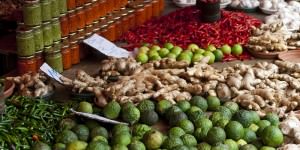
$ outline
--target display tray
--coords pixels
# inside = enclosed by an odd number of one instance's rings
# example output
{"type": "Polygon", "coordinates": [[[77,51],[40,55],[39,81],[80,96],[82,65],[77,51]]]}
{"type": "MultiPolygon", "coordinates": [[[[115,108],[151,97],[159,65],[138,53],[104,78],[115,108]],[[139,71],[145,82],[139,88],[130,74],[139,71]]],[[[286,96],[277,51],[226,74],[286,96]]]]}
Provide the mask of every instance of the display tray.
{"type": "Polygon", "coordinates": [[[271,53],[258,52],[248,49],[246,50],[251,53],[251,55],[257,58],[268,59],[273,59],[278,58],[278,55],[284,53],[286,53],[286,51],[282,52],[269,52],[271,53]]]}
{"type": "Polygon", "coordinates": [[[300,50],[298,49],[299,50],[294,50],[283,53],[280,53],[278,56],[279,59],[284,61],[288,61],[298,63],[300,63],[300,50]]]}
{"type": "Polygon", "coordinates": [[[259,7],[262,12],[266,14],[271,15],[279,11],[277,10],[265,9],[261,7],[259,7]]]}

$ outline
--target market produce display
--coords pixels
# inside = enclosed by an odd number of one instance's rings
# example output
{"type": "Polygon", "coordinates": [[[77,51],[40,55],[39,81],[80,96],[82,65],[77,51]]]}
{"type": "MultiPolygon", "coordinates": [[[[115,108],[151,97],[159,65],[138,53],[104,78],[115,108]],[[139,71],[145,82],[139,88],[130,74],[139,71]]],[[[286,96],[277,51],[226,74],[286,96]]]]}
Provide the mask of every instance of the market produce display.
{"type": "Polygon", "coordinates": [[[138,49],[136,56],[136,60],[142,64],[146,63],[150,61],[158,61],[162,59],[162,58],[166,58],[173,59],[179,61],[184,61],[190,65],[191,64],[195,64],[201,62],[201,60],[205,57],[209,57],[209,59],[208,63],[211,64],[215,62],[219,62],[223,60],[224,55],[238,56],[242,54],[243,53],[243,49],[241,45],[239,44],[234,44],[231,48],[230,46],[226,44],[221,47],[218,49],[213,45],[209,45],[205,48],[201,48],[196,44],[189,44],[186,50],[184,50],[180,47],[179,46],[175,46],[171,43],[165,43],[163,47],[161,47],[157,45],[147,46],[143,46],[138,49]]]}
{"type": "MultiPolygon", "coordinates": [[[[275,22],[282,21],[284,25],[288,30],[295,31],[299,29],[300,25],[300,14],[299,16],[300,8],[300,3],[296,1],[291,1],[287,3],[283,1],[278,4],[277,3],[278,8],[278,12],[272,15],[268,16],[265,17],[265,23],[270,24],[274,23],[275,22]]],[[[272,3],[270,1],[266,0],[266,3],[272,3]]],[[[269,5],[268,7],[270,7],[270,5],[271,4],[267,4],[265,5],[269,5]]],[[[264,4],[263,2],[262,4],[264,4]]],[[[272,5],[271,7],[273,7],[272,5]]]]}
{"type": "Polygon", "coordinates": [[[14,149],[18,150],[20,149],[25,150],[29,150],[33,145],[36,141],[41,141],[50,144],[54,141],[56,135],[61,130],[57,126],[58,122],[64,118],[68,113],[69,108],[71,108],[71,104],[66,103],[64,104],[59,104],[52,101],[47,101],[40,99],[34,99],[26,97],[14,96],[6,100],[6,108],[4,114],[0,116],[0,148],[6,150],[10,149],[14,149]]]}
{"type": "Polygon", "coordinates": [[[275,12],[286,6],[288,4],[283,0],[262,0],[260,4],[260,8],[272,11],[276,11],[275,12]]]}
{"type": "Polygon", "coordinates": [[[54,86],[51,82],[49,78],[43,74],[39,73],[33,74],[35,73],[26,73],[21,76],[11,77],[6,77],[6,80],[14,82],[17,85],[18,95],[32,97],[42,97],[54,91],[54,86]]]}
{"type": "Polygon", "coordinates": [[[127,42],[128,46],[124,47],[129,50],[133,50],[133,48],[141,46],[140,43],[145,43],[156,44],[161,45],[168,42],[181,47],[185,49],[190,43],[194,43],[201,47],[206,47],[211,44],[217,46],[215,47],[220,47],[225,44],[233,45],[237,43],[246,44],[250,35],[251,26],[258,26],[262,23],[258,20],[243,13],[236,12],[222,11],[222,16],[221,20],[211,24],[207,23],[202,23],[199,19],[201,14],[197,8],[193,7],[189,7],[174,12],[160,18],[151,20],[147,22],[143,25],[136,28],[124,34],[121,39],[127,42]]]}
{"type": "MultiPolygon", "coordinates": [[[[264,148],[273,149],[280,146],[283,142],[283,135],[278,126],[279,122],[278,116],[270,113],[264,118],[260,118],[257,112],[244,110],[239,108],[238,104],[231,102],[222,103],[216,96],[209,96],[205,98],[200,96],[195,96],[188,100],[181,100],[176,105],[172,105],[170,101],[165,100],[161,100],[156,103],[150,100],[142,100],[136,107],[131,101],[121,105],[113,100],[105,106],[101,114],[107,117],[121,120],[130,123],[132,126],[121,125],[109,126],[105,126],[91,120],[73,119],[66,118],[60,123],[62,131],[56,137],[56,143],[52,147],[58,149],[58,148],[70,150],[94,150],[123,149],[136,150],[157,149],[161,148],[170,150],[187,149],[203,150],[210,149],[235,150],[248,150],[264,148]],[[161,126],[151,126],[160,122],[161,126]],[[167,130],[162,130],[163,126],[168,126],[167,130]]],[[[78,111],[93,113],[92,104],[85,102],[81,102],[78,111]],[[84,105],[85,109],[81,109],[84,105]]]]}

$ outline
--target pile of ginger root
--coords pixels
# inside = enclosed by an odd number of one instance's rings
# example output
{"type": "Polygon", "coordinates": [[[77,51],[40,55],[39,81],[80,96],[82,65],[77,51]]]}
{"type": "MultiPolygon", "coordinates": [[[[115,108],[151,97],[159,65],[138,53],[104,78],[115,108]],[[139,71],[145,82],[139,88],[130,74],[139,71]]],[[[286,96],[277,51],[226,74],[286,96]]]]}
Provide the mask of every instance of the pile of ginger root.
{"type": "Polygon", "coordinates": [[[284,27],[282,22],[275,22],[271,24],[264,24],[259,27],[254,27],[253,25],[251,35],[247,44],[246,47],[250,50],[257,52],[262,52],[266,53],[275,52],[280,52],[287,51],[290,49],[295,49],[300,46],[300,33],[295,32],[295,33],[290,32],[284,27]]]}
{"type": "Polygon", "coordinates": [[[54,85],[53,85],[48,77],[42,73],[27,73],[20,76],[12,77],[6,77],[6,80],[14,82],[16,84],[17,92],[18,95],[32,97],[40,97],[44,96],[48,94],[54,90],[54,85]]]}
{"type": "Polygon", "coordinates": [[[276,61],[273,63],[263,62],[259,62],[253,65],[239,64],[219,70],[209,65],[203,60],[204,63],[199,63],[192,66],[184,62],[180,62],[170,59],[163,59],[159,61],[142,64],[135,61],[134,58],[110,58],[101,62],[100,67],[99,75],[95,78],[88,75],[81,70],[79,72],[86,79],[78,81],[79,75],[75,80],[63,79],[65,85],[72,86],[79,91],[89,91],[95,93],[96,98],[95,102],[98,106],[103,107],[111,100],[115,100],[121,103],[125,103],[130,101],[136,104],[145,99],[161,100],[165,99],[175,103],[181,100],[188,100],[194,95],[208,95],[217,96],[223,101],[233,101],[238,103],[245,108],[257,111],[262,116],[269,112],[277,113],[281,117],[287,112],[298,109],[300,102],[300,97],[299,93],[300,89],[300,64],[290,62],[276,61]],[[116,77],[116,81],[110,81],[110,77],[116,77]]]}

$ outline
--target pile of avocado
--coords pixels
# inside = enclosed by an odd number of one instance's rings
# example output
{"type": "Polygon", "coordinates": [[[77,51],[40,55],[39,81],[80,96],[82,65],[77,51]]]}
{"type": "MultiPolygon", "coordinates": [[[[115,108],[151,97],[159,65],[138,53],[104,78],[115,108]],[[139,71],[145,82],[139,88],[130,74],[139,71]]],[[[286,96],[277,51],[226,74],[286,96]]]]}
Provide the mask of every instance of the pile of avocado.
{"type": "Polygon", "coordinates": [[[281,131],[278,127],[279,123],[279,119],[277,115],[269,112],[265,117],[261,118],[255,111],[250,111],[239,108],[238,104],[230,101],[226,102],[221,102],[216,96],[209,96],[205,98],[201,96],[194,96],[190,101],[183,100],[174,105],[169,100],[163,100],[156,102],[149,100],[143,100],[137,106],[130,102],[121,105],[113,100],[100,111],[94,112],[92,104],[85,102],[81,102],[77,111],[99,114],[111,119],[127,122],[130,125],[109,125],[101,124],[95,121],[78,119],[75,121],[68,118],[63,120],[60,124],[63,130],[56,138],[56,144],[52,146],[54,150],[144,150],[148,149],[185,150],[274,150],[283,143],[283,135],[281,131]],[[166,129],[157,128],[157,123],[165,125],[166,129]]]}

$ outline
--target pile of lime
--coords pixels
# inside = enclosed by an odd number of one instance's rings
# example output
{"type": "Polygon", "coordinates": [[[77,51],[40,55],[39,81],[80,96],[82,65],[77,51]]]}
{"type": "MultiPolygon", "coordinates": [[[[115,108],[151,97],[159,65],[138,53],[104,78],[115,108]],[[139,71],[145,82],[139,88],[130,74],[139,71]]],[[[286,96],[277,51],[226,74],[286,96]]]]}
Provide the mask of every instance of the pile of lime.
{"type": "Polygon", "coordinates": [[[283,135],[281,131],[278,127],[279,123],[279,119],[276,114],[270,113],[261,119],[257,112],[245,110],[239,107],[237,103],[229,101],[225,102],[220,101],[218,97],[213,96],[209,96],[205,98],[201,96],[195,96],[188,100],[182,100],[173,106],[169,100],[161,100],[157,102],[149,100],[143,100],[137,106],[130,102],[121,105],[115,101],[111,101],[101,110],[95,111],[91,103],[85,102],[81,102],[78,109],[80,111],[90,113],[96,113],[111,119],[127,122],[130,125],[111,125],[105,126],[95,121],[87,120],[89,121],[66,119],[62,121],[61,126],[62,131],[56,138],[55,150],[124,150],[144,150],[148,149],[185,150],[274,150],[283,143],[283,135]],[[168,129],[157,128],[158,124],[163,124],[168,129]]]}
{"type": "Polygon", "coordinates": [[[218,61],[222,61],[224,56],[224,55],[228,55],[233,54],[231,55],[237,56],[241,55],[243,53],[243,49],[241,45],[240,44],[236,44],[231,47],[230,46],[226,44],[221,47],[217,49],[214,45],[209,45],[205,48],[201,48],[196,44],[192,44],[188,45],[187,49],[185,50],[178,46],[175,46],[171,43],[166,43],[161,47],[157,45],[148,46],[144,46],[140,47],[136,56],[137,61],[142,63],[146,63],[150,61],[157,61],[163,58],[168,58],[175,59],[178,61],[184,61],[188,63],[189,64],[193,64],[200,61],[205,57],[209,57],[209,64],[211,64],[218,61]]]}

